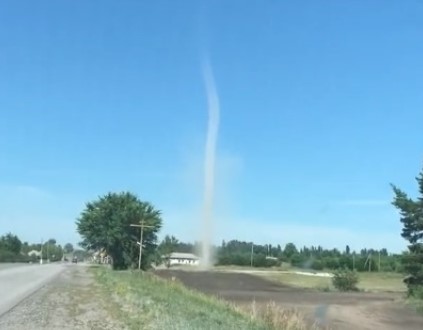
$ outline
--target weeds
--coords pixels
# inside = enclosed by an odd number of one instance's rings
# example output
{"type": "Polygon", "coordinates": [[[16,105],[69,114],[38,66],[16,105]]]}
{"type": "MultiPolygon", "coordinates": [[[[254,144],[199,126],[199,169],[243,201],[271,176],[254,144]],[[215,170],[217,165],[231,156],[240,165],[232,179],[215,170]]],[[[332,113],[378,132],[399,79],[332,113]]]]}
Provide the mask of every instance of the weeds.
{"type": "Polygon", "coordinates": [[[321,330],[324,329],[316,324],[311,325],[306,319],[303,314],[294,308],[288,309],[282,307],[274,302],[270,302],[265,304],[260,304],[254,301],[249,305],[245,305],[242,307],[234,306],[234,308],[249,316],[251,320],[262,323],[266,329],[273,330],[281,329],[286,330],[321,330]]]}

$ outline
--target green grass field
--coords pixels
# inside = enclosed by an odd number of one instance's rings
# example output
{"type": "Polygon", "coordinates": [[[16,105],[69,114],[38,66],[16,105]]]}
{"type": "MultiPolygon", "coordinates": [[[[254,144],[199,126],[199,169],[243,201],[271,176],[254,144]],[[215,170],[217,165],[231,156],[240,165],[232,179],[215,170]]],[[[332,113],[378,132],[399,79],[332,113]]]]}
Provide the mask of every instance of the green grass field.
{"type": "Polygon", "coordinates": [[[260,310],[253,313],[247,310],[240,309],[217,299],[186,288],[177,282],[160,279],[151,274],[125,271],[112,271],[103,267],[97,267],[92,269],[97,280],[103,288],[106,299],[110,299],[110,293],[117,307],[114,314],[127,325],[129,329],[210,329],[306,329],[301,315],[288,313],[273,306],[266,306],[261,314],[260,310]]]}
{"type": "MultiPolygon", "coordinates": [[[[406,292],[406,286],[402,281],[403,277],[401,274],[393,273],[370,273],[364,272],[359,274],[359,279],[358,288],[363,291],[374,292],[406,292]]],[[[335,290],[332,284],[331,278],[325,277],[312,276],[289,273],[268,272],[260,274],[260,276],[287,285],[297,287],[308,288],[326,291],[330,291],[335,290]]]]}

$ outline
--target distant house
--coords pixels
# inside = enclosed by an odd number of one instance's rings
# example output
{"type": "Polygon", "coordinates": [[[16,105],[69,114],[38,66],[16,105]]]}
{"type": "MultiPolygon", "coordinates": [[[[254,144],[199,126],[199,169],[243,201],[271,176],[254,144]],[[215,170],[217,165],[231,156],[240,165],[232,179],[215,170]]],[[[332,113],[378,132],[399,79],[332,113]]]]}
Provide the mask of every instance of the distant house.
{"type": "Polygon", "coordinates": [[[41,257],[41,251],[33,250],[32,250],[28,252],[28,256],[41,257]]]}
{"type": "Polygon", "coordinates": [[[199,263],[199,257],[191,253],[187,253],[173,252],[168,257],[168,261],[170,266],[175,265],[198,265],[199,263]]]}
{"type": "Polygon", "coordinates": [[[279,259],[276,257],[270,256],[266,256],[266,259],[269,260],[277,261],[279,259]]]}

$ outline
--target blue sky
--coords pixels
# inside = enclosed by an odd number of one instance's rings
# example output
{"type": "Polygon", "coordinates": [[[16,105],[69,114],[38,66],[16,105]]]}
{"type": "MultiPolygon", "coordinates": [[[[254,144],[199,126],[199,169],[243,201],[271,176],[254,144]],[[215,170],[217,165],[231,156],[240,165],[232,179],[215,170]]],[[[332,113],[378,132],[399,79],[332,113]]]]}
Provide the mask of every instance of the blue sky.
{"type": "Polygon", "coordinates": [[[0,7],[0,232],[12,231],[30,242],[55,236],[60,242],[79,241],[74,222],[87,201],[110,191],[131,190],[163,211],[164,227],[162,231],[190,241],[199,238],[202,202],[204,148],[207,124],[207,104],[201,66],[206,54],[210,59],[220,99],[220,120],[217,157],[214,241],[235,238],[282,245],[292,241],[300,245],[318,244],[328,247],[384,247],[399,252],[407,245],[401,236],[398,214],[390,203],[392,196],[389,183],[393,182],[414,196],[417,190],[414,178],[422,168],[423,80],[423,4],[419,1],[187,1],[69,1],[2,1],[0,7]]]}

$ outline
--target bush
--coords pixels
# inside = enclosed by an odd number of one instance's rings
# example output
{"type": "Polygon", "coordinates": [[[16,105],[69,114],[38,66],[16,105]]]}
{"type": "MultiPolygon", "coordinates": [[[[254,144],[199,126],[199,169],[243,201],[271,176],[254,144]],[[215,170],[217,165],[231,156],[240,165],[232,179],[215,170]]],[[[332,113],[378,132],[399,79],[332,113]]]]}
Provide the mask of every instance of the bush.
{"type": "Polygon", "coordinates": [[[317,270],[319,271],[324,269],[324,266],[322,261],[320,260],[313,260],[311,267],[313,270],[317,270]]]}
{"type": "Polygon", "coordinates": [[[297,253],[292,255],[290,261],[292,266],[297,267],[304,268],[304,264],[306,263],[307,259],[306,257],[300,254],[297,253]]]}
{"type": "Polygon", "coordinates": [[[334,273],[334,277],[332,278],[332,282],[335,288],[341,291],[358,291],[357,286],[359,279],[357,272],[346,269],[342,269],[335,272],[334,273]]]}
{"type": "Polygon", "coordinates": [[[29,257],[25,255],[17,254],[13,252],[6,250],[0,250],[0,262],[14,263],[17,262],[29,262],[29,257]]]}

